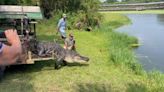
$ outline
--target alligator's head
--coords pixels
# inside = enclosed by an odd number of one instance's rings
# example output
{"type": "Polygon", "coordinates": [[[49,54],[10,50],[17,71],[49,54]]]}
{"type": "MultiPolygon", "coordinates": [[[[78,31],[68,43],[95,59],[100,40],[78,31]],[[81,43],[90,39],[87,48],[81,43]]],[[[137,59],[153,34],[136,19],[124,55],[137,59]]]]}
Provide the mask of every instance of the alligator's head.
{"type": "Polygon", "coordinates": [[[69,63],[85,63],[89,61],[89,58],[84,56],[82,56],[75,51],[71,51],[67,50],[66,52],[65,59],[64,60],[69,63]]]}

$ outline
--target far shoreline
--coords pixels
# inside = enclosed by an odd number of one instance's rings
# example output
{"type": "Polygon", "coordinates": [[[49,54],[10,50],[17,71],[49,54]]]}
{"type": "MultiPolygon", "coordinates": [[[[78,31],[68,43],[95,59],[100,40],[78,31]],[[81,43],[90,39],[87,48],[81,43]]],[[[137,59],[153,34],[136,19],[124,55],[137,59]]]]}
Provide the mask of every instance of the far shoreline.
{"type": "Polygon", "coordinates": [[[99,11],[97,12],[104,13],[113,13],[126,14],[164,14],[164,10],[144,10],[140,11],[99,11]]]}

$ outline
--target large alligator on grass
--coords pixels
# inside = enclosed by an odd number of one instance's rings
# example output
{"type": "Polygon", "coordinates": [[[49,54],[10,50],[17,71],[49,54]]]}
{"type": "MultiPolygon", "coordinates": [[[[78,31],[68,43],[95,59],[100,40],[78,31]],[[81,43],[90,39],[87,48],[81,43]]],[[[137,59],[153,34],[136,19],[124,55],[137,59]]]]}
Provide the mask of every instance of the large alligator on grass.
{"type": "Polygon", "coordinates": [[[43,56],[52,55],[53,52],[54,54],[55,59],[56,57],[55,68],[55,69],[59,69],[62,65],[66,65],[68,63],[85,63],[89,61],[89,58],[81,55],[77,52],[73,50],[67,50],[65,49],[57,43],[55,42],[42,42],[36,41],[34,42],[30,42],[30,47],[32,52],[38,54],[36,55],[43,56]]]}
{"type": "MultiPolygon", "coordinates": [[[[89,61],[89,58],[81,55],[77,52],[72,50],[67,50],[65,49],[57,43],[55,42],[41,42],[34,40],[32,40],[28,43],[30,43],[29,45],[29,49],[32,53],[41,57],[48,57],[52,55],[54,55],[55,59],[56,57],[55,64],[55,69],[59,69],[62,65],[67,65],[67,63],[81,63],[79,64],[83,63],[83,64],[89,61]]],[[[22,54],[20,57],[21,57],[20,61],[24,60],[22,59],[27,60],[24,58],[27,58],[27,55],[25,53],[27,49],[27,48],[26,44],[22,44],[23,53],[22,54]]],[[[3,76],[5,68],[5,66],[0,66],[0,80],[2,76],[3,76]]]]}

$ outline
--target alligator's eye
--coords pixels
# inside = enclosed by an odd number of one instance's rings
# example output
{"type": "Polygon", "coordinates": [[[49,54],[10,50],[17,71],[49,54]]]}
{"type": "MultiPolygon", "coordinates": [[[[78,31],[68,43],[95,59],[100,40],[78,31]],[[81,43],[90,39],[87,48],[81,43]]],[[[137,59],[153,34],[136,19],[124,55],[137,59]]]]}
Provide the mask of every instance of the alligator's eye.
{"type": "Polygon", "coordinates": [[[81,58],[79,56],[75,56],[76,60],[77,59],[81,58]]]}

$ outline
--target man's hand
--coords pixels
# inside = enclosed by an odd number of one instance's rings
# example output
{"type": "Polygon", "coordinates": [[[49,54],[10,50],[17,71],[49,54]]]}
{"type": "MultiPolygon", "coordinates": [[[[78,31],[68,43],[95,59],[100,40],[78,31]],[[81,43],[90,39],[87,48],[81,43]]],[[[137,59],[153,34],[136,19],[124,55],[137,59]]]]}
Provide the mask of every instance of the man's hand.
{"type": "Polygon", "coordinates": [[[10,45],[3,44],[2,51],[2,53],[0,55],[0,65],[8,65],[12,64],[16,62],[20,56],[22,52],[22,48],[20,40],[16,30],[8,29],[10,30],[6,30],[5,32],[6,38],[9,44],[10,45]]]}
{"type": "Polygon", "coordinates": [[[21,44],[19,37],[16,30],[10,29],[5,31],[6,38],[9,44],[12,45],[16,46],[20,46],[21,44]]]}

